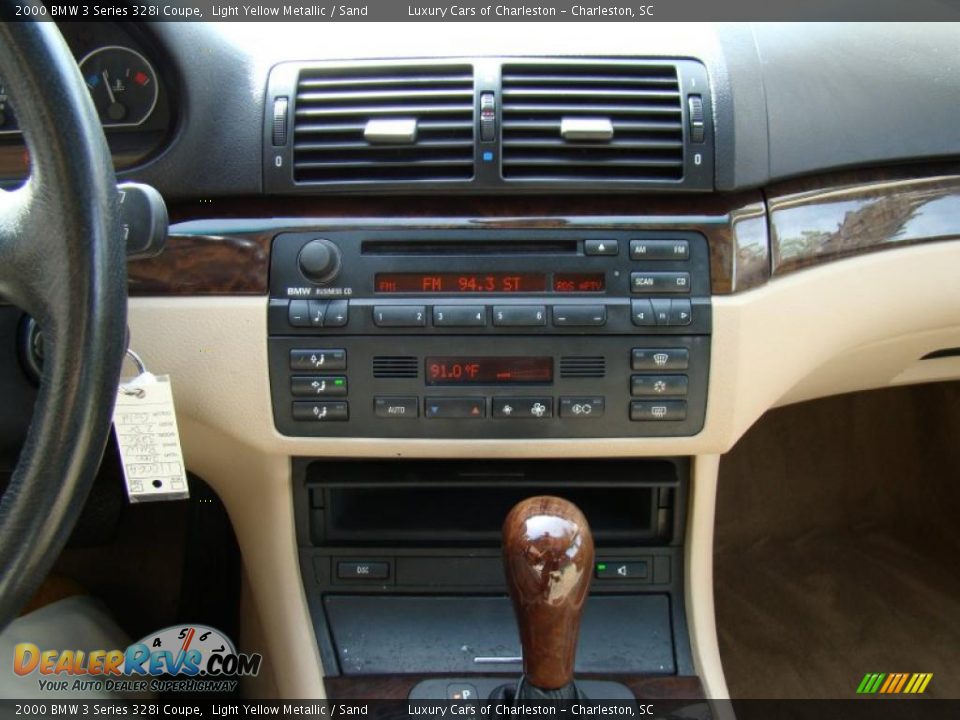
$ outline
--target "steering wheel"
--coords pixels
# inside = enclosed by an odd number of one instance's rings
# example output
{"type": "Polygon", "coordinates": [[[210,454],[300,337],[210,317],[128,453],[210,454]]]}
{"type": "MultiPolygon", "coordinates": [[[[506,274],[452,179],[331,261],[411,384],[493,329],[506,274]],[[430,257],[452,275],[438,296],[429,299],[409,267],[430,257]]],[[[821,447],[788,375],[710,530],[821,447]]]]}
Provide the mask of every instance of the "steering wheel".
{"type": "Polygon", "coordinates": [[[0,630],[15,616],[46,576],[72,531],[94,478],[108,436],[125,346],[126,310],[126,258],[118,221],[116,181],[103,131],[72,54],[52,21],[0,24],[0,74],[16,105],[17,114],[30,155],[31,169],[29,180],[16,191],[0,191],[0,297],[35,317],[44,335],[44,364],[32,422],[7,490],[0,501],[0,630]]]}

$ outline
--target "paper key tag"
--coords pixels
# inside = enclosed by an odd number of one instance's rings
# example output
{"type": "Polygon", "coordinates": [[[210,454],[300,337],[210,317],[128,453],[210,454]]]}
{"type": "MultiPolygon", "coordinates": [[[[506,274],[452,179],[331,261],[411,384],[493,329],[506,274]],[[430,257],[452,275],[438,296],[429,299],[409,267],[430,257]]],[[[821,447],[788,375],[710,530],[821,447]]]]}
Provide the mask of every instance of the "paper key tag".
{"type": "Polygon", "coordinates": [[[134,378],[122,381],[118,393],[113,419],[130,503],[148,501],[186,499],[189,495],[169,376],[156,376],[145,372],[134,378]]]}

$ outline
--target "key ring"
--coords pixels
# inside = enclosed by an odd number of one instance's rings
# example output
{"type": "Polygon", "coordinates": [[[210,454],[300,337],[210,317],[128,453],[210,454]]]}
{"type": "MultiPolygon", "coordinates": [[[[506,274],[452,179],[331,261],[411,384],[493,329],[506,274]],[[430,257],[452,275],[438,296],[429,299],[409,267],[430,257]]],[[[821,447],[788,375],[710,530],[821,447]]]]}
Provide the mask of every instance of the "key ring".
{"type": "Polygon", "coordinates": [[[138,375],[131,383],[125,384],[121,384],[120,389],[125,395],[132,396],[141,399],[147,394],[142,387],[135,387],[134,382],[145,375],[149,374],[142,359],[135,351],[128,347],[125,352],[126,356],[130,358],[136,366],[138,371],[138,375]]]}

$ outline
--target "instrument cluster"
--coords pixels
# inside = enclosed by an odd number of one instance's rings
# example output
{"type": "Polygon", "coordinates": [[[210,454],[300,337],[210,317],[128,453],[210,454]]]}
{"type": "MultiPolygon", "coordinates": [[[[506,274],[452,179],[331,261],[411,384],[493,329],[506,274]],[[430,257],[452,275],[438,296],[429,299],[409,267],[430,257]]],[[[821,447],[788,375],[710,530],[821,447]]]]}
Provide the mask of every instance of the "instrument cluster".
{"type": "MultiPolygon", "coordinates": [[[[169,138],[174,124],[173,79],[170,64],[143,27],[118,23],[63,23],[59,27],[72,51],[106,134],[116,169],[123,170],[143,163],[160,150],[169,138]]],[[[0,77],[0,183],[21,180],[29,173],[29,157],[18,122],[14,103],[0,77]]]]}

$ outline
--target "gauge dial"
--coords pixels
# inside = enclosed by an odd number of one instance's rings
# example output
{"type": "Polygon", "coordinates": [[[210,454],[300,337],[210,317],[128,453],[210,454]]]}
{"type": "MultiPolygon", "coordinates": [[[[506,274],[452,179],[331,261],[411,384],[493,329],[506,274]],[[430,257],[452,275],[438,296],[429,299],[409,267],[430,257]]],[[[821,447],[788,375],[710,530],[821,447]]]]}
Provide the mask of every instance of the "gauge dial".
{"type": "Polygon", "coordinates": [[[12,109],[6,89],[1,80],[0,82],[0,133],[12,133],[18,131],[18,125],[12,109]]]}
{"type": "Polygon", "coordinates": [[[106,127],[134,126],[142,124],[151,114],[156,106],[159,90],[156,72],[147,59],[132,49],[119,46],[105,46],[92,51],[81,60],[79,66],[90,92],[102,124],[106,127]]]}

